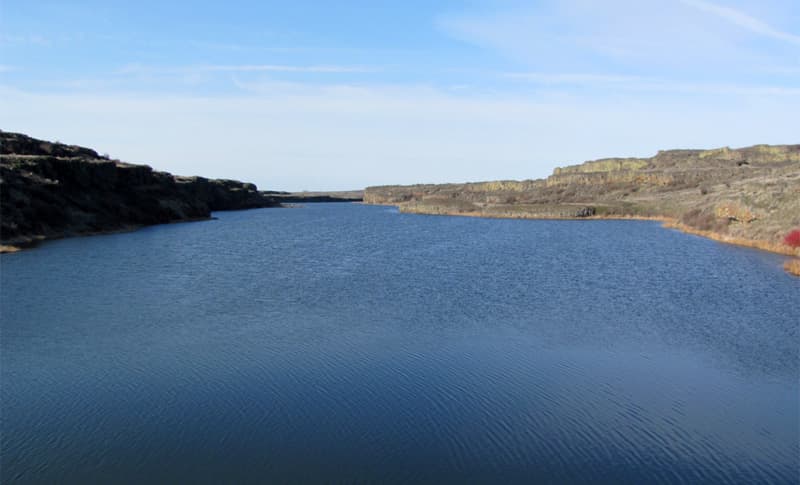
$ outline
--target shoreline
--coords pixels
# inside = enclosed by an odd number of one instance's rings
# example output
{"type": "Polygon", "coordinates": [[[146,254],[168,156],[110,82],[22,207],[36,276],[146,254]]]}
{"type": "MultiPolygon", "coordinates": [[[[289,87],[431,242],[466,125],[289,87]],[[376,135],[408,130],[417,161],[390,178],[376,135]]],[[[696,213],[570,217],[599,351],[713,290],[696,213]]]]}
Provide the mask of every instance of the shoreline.
{"type": "MultiPolygon", "coordinates": [[[[186,223],[207,221],[217,219],[213,215],[206,217],[202,217],[190,218],[165,222],[156,224],[146,224],[132,225],[120,228],[71,234],[64,234],[51,236],[39,235],[29,236],[26,240],[19,242],[6,242],[0,243],[0,254],[7,254],[35,248],[45,242],[63,239],[107,235],[132,232],[148,227],[164,225],[186,223]]],[[[280,205],[272,207],[259,207],[218,211],[212,212],[221,212],[240,211],[267,208],[283,208],[288,209],[305,207],[303,204],[295,203],[281,203],[280,205]]],[[[335,203],[349,202],[352,203],[361,203],[341,200],[335,203]]]]}
{"type": "MultiPolygon", "coordinates": [[[[488,214],[480,212],[427,212],[419,210],[409,210],[397,204],[371,203],[360,201],[349,201],[356,204],[395,207],[402,213],[407,214],[453,217],[467,217],[491,219],[555,220],[560,221],[614,220],[645,221],[656,221],[662,223],[661,228],[676,230],[683,233],[694,235],[722,243],[744,247],[787,256],[796,256],[797,252],[792,248],[783,244],[760,240],[746,239],[694,228],[680,222],[675,218],[663,216],[609,215],[599,215],[583,217],[573,217],[527,214],[488,214]]],[[[139,225],[114,229],[76,234],[49,237],[41,235],[33,236],[28,240],[18,243],[8,243],[0,244],[0,254],[7,254],[35,248],[43,242],[74,237],[84,237],[132,232],[147,227],[165,224],[173,224],[214,220],[214,216],[173,221],[152,225],[139,225]]],[[[800,258],[793,258],[786,261],[783,266],[786,272],[796,276],[800,276],[800,258]]],[[[286,208],[293,208],[299,206],[294,203],[280,206],[286,208]]]]}
{"type": "Polygon", "coordinates": [[[6,243],[0,244],[0,254],[4,254],[13,253],[29,249],[34,249],[44,242],[54,241],[62,239],[109,235],[133,232],[148,227],[184,223],[199,222],[213,220],[216,218],[211,216],[209,217],[191,218],[182,220],[170,221],[157,224],[145,224],[128,226],[115,229],[88,232],[73,234],[68,234],[52,236],[47,236],[41,235],[31,236],[29,240],[17,243],[6,243]]]}
{"type": "MultiPolygon", "coordinates": [[[[611,215],[607,215],[580,217],[571,217],[525,214],[508,215],[498,214],[489,214],[478,212],[427,212],[419,210],[408,210],[397,204],[366,204],[370,205],[395,206],[401,213],[421,215],[446,216],[457,216],[496,219],[556,220],[571,221],[602,220],[624,220],[657,221],[662,223],[662,228],[676,230],[684,233],[698,236],[726,244],[749,248],[786,256],[796,256],[797,252],[792,248],[783,244],[766,241],[735,237],[710,231],[697,229],[683,224],[673,217],[659,216],[611,215]]],[[[793,258],[786,261],[783,267],[787,273],[800,277],[800,259],[793,258]]]]}

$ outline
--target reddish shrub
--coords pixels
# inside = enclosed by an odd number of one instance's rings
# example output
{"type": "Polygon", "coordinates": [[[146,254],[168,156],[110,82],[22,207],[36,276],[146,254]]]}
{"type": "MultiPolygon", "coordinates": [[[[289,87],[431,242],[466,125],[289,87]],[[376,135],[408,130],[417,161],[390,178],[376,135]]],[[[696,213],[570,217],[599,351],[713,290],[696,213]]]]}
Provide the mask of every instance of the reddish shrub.
{"type": "Polygon", "coordinates": [[[800,229],[796,229],[787,234],[787,235],[784,239],[785,244],[795,248],[800,247],[800,229]]]}

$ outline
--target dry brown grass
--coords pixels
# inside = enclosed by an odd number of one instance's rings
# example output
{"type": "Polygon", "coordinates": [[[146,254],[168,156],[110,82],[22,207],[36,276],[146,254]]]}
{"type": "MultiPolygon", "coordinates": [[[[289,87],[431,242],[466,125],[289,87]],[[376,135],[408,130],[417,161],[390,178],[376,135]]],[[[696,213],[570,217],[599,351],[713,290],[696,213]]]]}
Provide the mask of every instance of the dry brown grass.
{"type": "Polygon", "coordinates": [[[785,255],[796,255],[796,249],[780,242],[758,239],[751,239],[733,236],[711,230],[702,230],[687,225],[673,218],[657,216],[609,215],[600,215],[582,218],[556,216],[544,214],[518,213],[488,213],[484,211],[466,211],[460,212],[441,207],[433,209],[429,206],[419,205],[403,205],[399,206],[400,211],[406,213],[437,215],[448,215],[487,218],[527,219],[566,220],[639,220],[662,221],[665,228],[675,229],[686,233],[696,235],[724,243],[742,246],[785,255]]]}
{"type": "Polygon", "coordinates": [[[800,277],[800,259],[796,258],[787,261],[784,265],[784,269],[789,273],[800,277]]]}
{"type": "Polygon", "coordinates": [[[719,218],[710,210],[705,210],[698,208],[694,208],[681,215],[680,222],[685,226],[693,228],[697,230],[713,232],[719,234],[725,234],[728,230],[728,220],[719,218]]]}
{"type": "Polygon", "coordinates": [[[580,207],[591,206],[596,208],[596,215],[579,219],[661,220],[668,227],[721,242],[789,255],[797,254],[781,241],[788,231],[800,224],[800,145],[777,149],[764,155],[761,148],[705,151],[680,150],[661,153],[650,160],[648,170],[621,170],[612,167],[608,172],[558,170],[548,179],[524,182],[513,194],[505,190],[507,183],[500,186],[493,183],[399,186],[368,189],[371,197],[364,202],[386,202],[399,205],[402,212],[496,218],[541,219],[575,219],[580,207]]]}
{"type": "Polygon", "coordinates": [[[621,215],[599,215],[583,217],[576,217],[573,215],[558,215],[547,213],[534,213],[521,211],[517,212],[512,211],[506,212],[488,212],[485,210],[470,210],[460,211],[452,210],[446,207],[417,204],[369,204],[372,205],[392,205],[398,207],[401,213],[405,213],[425,215],[442,215],[497,219],[519,219],[542,220],[568,220],[572,221],[595,220],[618,220],[659,221],[666,222],[671,220],[665,217],[653,216],[621,215]]]}
{"type": "Polygon", "coordinates": [[[749,239],[722,234],[706,230],[702,230],[687,226],[677,221],[671,220],[664,223],[664,227],[676,229],[686,233],[702,236],[719,242],[753,248],[775,253],[789,255],[794,255],[796,250],[780,242],[756,239],[749,239]]]}

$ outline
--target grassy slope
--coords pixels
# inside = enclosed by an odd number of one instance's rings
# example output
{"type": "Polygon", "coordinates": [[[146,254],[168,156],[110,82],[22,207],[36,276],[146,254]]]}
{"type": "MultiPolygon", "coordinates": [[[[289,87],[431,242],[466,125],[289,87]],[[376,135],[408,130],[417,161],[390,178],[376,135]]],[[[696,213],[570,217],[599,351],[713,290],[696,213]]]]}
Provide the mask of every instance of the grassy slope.
{"type": "Polygon", "coordinates": [[[594,218],[653,218],[671,221],[673,226],[719,240],[790,254],[793,250],[781,244],[782,237],[793,228],[800,227],[800,145],[769,146],[761,145],[735,150],[725,148],[713,150],[670,150],[645,159],[605,159],[557,169],[545,180],[507,181],[460,184],[371,187],[365,190],[364,202],[398,205],[402,211],[415,213],[528,218],[576,218],[580,214],[594,213],[594,218]]]}

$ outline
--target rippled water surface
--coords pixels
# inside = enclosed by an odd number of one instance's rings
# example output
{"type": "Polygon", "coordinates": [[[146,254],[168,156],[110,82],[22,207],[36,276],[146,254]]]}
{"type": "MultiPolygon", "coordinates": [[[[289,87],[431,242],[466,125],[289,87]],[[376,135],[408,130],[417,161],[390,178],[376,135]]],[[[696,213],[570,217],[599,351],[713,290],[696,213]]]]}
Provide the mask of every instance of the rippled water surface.
{"type": "Polygon", "coordinates": [[[153,227],[131,233],[57,241],[1,258],[2,482],[354,482],[674,482],[796,482],[800,468],[798,447],[800,280],[783,274],[781,257],[717,243],[660,228],[657,223],[493,220],[405,215],[386,207],[322,204],[293,209],[218,213],[218,220],[153,227]]]}

